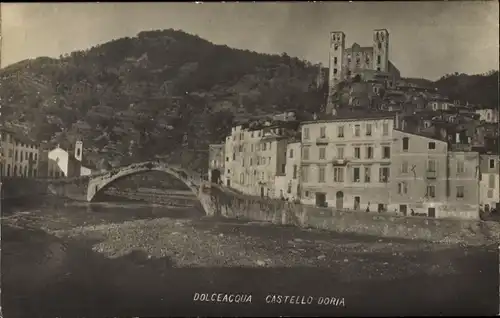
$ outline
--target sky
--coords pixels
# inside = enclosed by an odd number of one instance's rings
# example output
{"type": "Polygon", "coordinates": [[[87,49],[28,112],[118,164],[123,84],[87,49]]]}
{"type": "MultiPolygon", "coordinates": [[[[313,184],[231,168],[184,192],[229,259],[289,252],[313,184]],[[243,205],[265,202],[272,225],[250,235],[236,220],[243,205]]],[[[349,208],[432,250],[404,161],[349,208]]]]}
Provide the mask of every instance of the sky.
{"type": "Polygon", "coordinates": [[[120,37],[133,36],[142,31],[173,28],[197,35],[214,43],[265,53],[283,53],[316,63],[321,62],[327,66],[329,45],[329,32],[342,30],[346,35],[347,47],[355,43],[370,47],[373,29],[386,28],[390,33],[390,47],[389,58],[399,69],[403,77],[419,77],[435,80],[445,74],[457,72],[471,74],[483,73],[499,67],[499,5],[497,1],[467,1],[366,2],[355,2],[237,3],[6,3],[1,3],[2,33],[2,44],[1,59],[2,67],[29,58],[44,56],[55,57],[76,50],[85,49],[120,37]]]}

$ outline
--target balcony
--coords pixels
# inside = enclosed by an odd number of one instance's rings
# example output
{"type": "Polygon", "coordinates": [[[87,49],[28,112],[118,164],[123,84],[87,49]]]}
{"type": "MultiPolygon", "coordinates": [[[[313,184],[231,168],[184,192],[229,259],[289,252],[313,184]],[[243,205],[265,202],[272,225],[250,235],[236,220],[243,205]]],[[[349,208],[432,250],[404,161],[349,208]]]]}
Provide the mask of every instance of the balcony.
{"type": "Polygon", "coordinates": [[[329,138],[325,136],[321,137],[316,138],[316,145],[327,145],[329,142],[329,138]]]}
{"type": "Polygon", "coordinates": [[[348,162],[346,159],[342,158],[334,158],[332,161],[332,165],[335,166],[346,166],[348,162]]]}
{"type": "Polygon", "coordinates": [[[437,177],[437,171],[428,171],[430,170],[426,171],[426,178],[429,179],[436,179],[437,177]]]}

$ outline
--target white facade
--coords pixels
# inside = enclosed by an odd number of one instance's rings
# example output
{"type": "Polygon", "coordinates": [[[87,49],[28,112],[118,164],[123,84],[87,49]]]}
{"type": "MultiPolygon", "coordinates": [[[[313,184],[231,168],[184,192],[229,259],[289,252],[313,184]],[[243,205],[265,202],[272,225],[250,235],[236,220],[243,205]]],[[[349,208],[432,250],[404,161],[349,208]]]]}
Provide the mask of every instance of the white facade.
{"type": "Polygon", "coordinates": [[[59,146],[52,150],[48,152],[48,167],[47,176],[56,178],[61,177],[73,177],[89,175],[93,172],[87,167],[82,166],[81,162],[83,155],[83,145],[81,141],[77,141],[74,154],[71,154],[67,151],[59,147],[59,146]]]}

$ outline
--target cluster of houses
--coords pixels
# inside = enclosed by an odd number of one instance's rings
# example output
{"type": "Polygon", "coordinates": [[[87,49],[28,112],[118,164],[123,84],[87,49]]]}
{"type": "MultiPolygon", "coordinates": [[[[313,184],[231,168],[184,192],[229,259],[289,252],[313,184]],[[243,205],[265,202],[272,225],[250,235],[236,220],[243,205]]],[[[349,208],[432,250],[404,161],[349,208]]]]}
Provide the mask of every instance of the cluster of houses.
{"type": "Polygon", "coordinates": [[[72,177],[82,176],[91,174],[92,170],[88,165],[83,163],[83,141],[76,141],[73,149],[63,149],[59,146],[49,150],[31,140],[14,130],[4,127],[0,127],[0,175],[4,178],[14,177],[37,178],[42,178],[47,177],[51,178],[72,177]]]}
{"type": "MultiPolygon", "coordinates": [[[[209,145],[209,179],[247,194],[295,201],[305,204],[351,210],[408,215],[422,215],[439,218],[453,217],[471,219],[479,219],[481,210],[488,212],[498,208],[500,191],[498,143],[498,130],[488,132],[485,128],[486,123],[478,119],[476,125],[469,122],[462,126],[457,118],[452,124],[439,119],[436,112],[432,118],[415,114],[411,116],[395,112],[383,111],[358,113],[351,112],[318,115],[309,121],[300,122],[293,119],[243,123],[232,127],[231,133],[222,144],[209,145]]],[[[498,110],[489,110],[498,116],[498,110]]]]}

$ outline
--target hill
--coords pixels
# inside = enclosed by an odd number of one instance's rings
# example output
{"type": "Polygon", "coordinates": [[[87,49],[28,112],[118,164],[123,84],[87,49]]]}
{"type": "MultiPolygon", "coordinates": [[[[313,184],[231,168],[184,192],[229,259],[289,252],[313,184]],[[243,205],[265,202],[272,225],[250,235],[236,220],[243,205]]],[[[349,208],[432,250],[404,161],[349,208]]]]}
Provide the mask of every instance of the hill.
{"type": "Polygon", "coordinates": [[[437,81],[432,84],[443,94],[454,100],[459,100],[464,103],[468,102],[468,103],[490,108],[497,108],[499,104],[499,71],[491,71],[485,74],[473,75],[461,74],[457,73],[445,75],[437,81]]]}
{"type": "Polygon", "coordinates": [[[3,102],[2,120],[24,128],[26,134],[39,142],[58,143],[68,146],[81,137],[89,160],[96,162],[103,157],[113,164],[124,164],[132,161],[152,159],[155,155],[168,156],[175,162],[189,162],[195,167],[206,165],[206,152],[208,143],[217,142],[229,131],[234,118],[283,111],[291,108],[306,112],[318,111],[325,98],[326,88],[317,89],[315,81],[318,73],[318,67],[287,55],[268,55],[216,45],[198,37],[180,31],[170,30],[141,32],[135,37],[117,39],[84,51],[76,51],[56,59],[44,57],[20,62],[0,70],[0,97],[3,102]]]}

